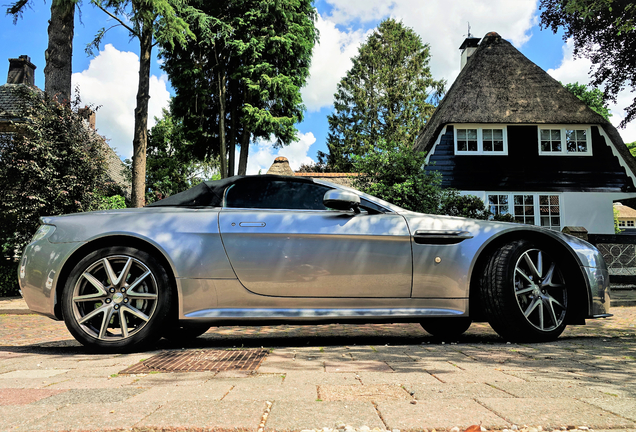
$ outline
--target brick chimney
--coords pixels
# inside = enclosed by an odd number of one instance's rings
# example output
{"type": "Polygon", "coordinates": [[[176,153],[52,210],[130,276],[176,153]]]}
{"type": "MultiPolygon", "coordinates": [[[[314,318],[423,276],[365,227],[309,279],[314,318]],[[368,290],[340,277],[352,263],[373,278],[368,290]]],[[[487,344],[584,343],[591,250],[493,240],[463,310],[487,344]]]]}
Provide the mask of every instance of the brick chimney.
{"type": "Polygon", "coordinates": [[[36,66],[30,62],[30,57],[26,55],[22,55],[18,58],[9,58],[10,63],[7,80],[7,84],[26,84],[34,87],[34,73],[36,66]]]}
{"type": "Polygon", "coordinates": [[[469,33],[467,38],[464,41],[460,47],[461,53],[461,57],[460,70],[463,69],[469,59],[475,51],[479,44],[480,38],[471,37],[473,36],[469,33]]]}
{"type": "Polygon", "coordinates": [[[96,129],[96,115],[95,111],[92,110],[88,107],[86,106],[83,108],[78,109],[78,113],[83,119],[87,121],[89,126],[94,130],[96,129]]]}

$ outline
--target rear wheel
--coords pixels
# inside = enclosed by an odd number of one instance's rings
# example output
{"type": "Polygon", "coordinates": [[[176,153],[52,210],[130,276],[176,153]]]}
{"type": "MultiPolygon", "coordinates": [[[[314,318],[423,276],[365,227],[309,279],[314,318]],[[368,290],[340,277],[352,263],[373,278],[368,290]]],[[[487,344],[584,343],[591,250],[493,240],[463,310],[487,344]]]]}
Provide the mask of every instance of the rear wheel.
{"type": "Polygon", "coordinates": [[[131,247],[109,247],[92,252],[79,262],[72,271],[66,283],[62,297],[62,310],[67,328],[80,343],[94,350],[102,352],[123,352],[141,349],[159,339],[163,325],[168,315],[172,298],[172,291],[168,276],[162,266],[148,253],[131,247]]]}
{"type": "Polygon", "coordinates": [[[462,318],[433,318],[425,320],[420,323],[424,330],[436,337],[445,340],[455,340],[468,330],[472,322],[470,318],[460,317],[462,318]]]}
{"type": "Polygon", "coordinates": [[[481,295],[488,321],[496,332],[509,341],[548,341],[556,339],[565,329],[569,310],[568,288],[564,265],[541,247],[525,240],[519,240],[510,243],[497,250],[490,258],[484,270],[481,283],[481,295]]]}

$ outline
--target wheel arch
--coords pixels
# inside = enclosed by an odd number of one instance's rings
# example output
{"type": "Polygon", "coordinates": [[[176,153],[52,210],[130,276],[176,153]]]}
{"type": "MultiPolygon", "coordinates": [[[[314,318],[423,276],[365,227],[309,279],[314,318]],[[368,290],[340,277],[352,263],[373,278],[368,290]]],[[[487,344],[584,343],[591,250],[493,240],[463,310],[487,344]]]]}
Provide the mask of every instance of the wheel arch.
{"type": "Polygon", "coordinates": [[[56,299],[54,311],[56,318],[63,319],[63,315],[61,309],[61,300],[64,286],[72,270],[83,257],[99,249],[116,246],[130,246],[146,252],[153,256],[164,268],[171,283],[173,292],[177,301],[174,307],[180,304],[179,290],[177,288],[177,274],[172,262],[168,259],[166,254],[161,247],[155,244],[150,240],[130,235],[122,234],[117,234],[98,237],[90,240],[74,251],[65,262],[59,273],[55,293],[56,299]]]}
{"type": "Polygon", "coordinates": [[[589,284],[582,271],[580,260],[564,241],[549,233],[531,229],[523,230],[524,229],[505,232],[498,236],[492,238],[481,247],[471,271],[469,289],[469,316],[475,321],[484,321],[483,310],[481,303],[479,285],[481,276],[488,259],[496,249],[504,245],[517,240],[527,240],[540,247],[544,247],[554,254],[553,258],[558,259],[563,265],[569,276],[574,281],[571,285],[575,290],[576,295],[573,296],[573,311],[568,320],[568,324],[584,324],[591,301],[589,284]]]}

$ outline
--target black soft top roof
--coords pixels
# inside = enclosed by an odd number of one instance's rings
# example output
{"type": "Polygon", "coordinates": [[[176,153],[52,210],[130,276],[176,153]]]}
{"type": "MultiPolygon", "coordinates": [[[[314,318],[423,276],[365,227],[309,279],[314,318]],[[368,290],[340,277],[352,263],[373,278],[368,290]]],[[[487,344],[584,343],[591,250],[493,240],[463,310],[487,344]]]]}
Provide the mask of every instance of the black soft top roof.
{"type": "Polygon", "coordinates": [[[275,180],[283,180],[307,183],[313,183],[313,179],[309,178],[274,175],[261,175],[243,176],[241,175],[213,181],[205,181],[187,190],[150,204],[147,206],[171,206],[194,207],[222,207],[225,190],[230,186],[236,183],[245,181],[260,182],[275,180]]]}

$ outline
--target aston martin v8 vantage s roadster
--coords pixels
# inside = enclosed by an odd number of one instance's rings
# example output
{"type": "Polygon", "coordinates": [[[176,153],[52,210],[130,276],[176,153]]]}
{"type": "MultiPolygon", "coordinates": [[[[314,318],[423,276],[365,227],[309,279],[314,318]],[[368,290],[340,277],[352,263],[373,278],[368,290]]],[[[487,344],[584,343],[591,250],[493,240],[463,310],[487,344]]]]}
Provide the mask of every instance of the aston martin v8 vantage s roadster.
{"type": "Polygon", "coordinates": [[[585,319],[609,316],[609,276],[602,257],[593,246],[577,238],[534,226],[413,213],[354,189],[314,179],[267,175],[239,176],[204,183],[140,209],[102,211],[42,218],[42,224],[24,252],[19,269],[21,291],[31,310],[66,323],[74,338],[91,349],[110,352],[139,350],[163,336],[176,338],[197,337],[212,326],[286,323],[419,322],[426,331],[441,338],[454,338],[465,332],[473,321],[487,321],[500,336],[511,341],[546,341],[556,339],[568,324],[585,324],[585,319]]]}

